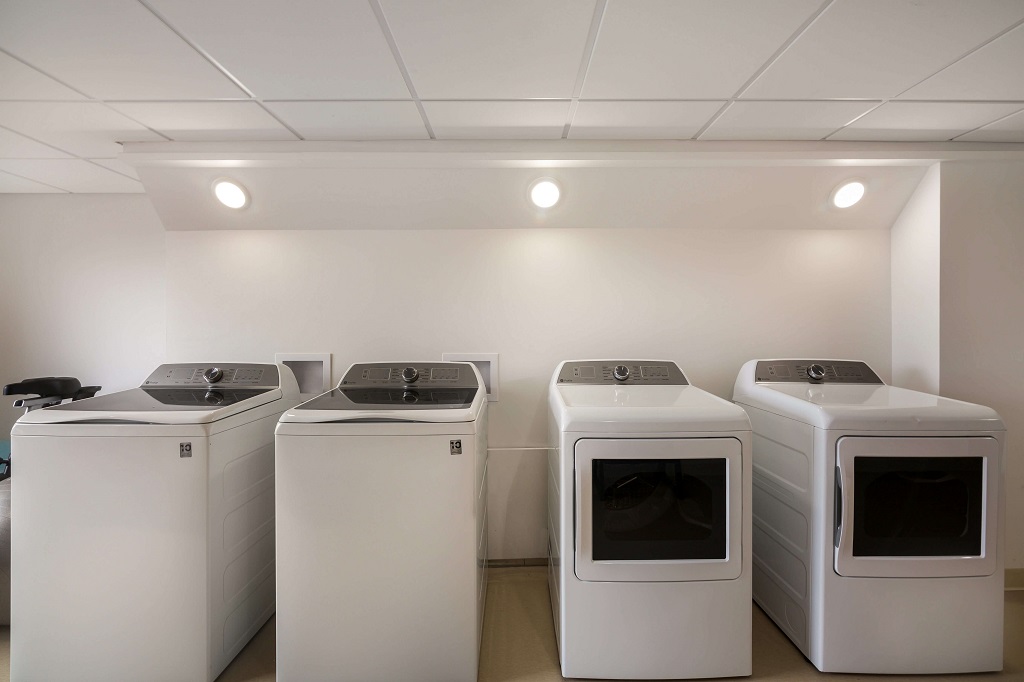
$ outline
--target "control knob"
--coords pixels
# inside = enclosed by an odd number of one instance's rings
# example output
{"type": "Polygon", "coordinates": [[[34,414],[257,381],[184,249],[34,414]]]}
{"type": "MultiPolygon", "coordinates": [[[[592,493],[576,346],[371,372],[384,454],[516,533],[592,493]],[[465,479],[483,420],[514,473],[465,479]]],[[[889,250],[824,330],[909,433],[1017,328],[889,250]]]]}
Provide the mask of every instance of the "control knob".
{"type": "Polygon", "coordinates": [[[203,373],[202,376],[208,383],[217,383],[223,378],[224,374],[223,370],[218,367],[207,368],[203,373]]]}
{"type": "Polygon", "coordinates": [[[410,366],[403,369],[401,376],[404,382],[409,383],[413,383],[418,380],[419,376],[419,371],[415,368],[410,366]]]}
{"type": "Polygon", "coordinates": [[[826,372],[825,368],[821,364],[813,363],[807,369],[807,374],[809,378],[816,381],[824,379],[826,372]]]}
{"type": "Polygon", "coordinates": [[[613,376],[615,380],[620,381],[624,381],[630,377],[630,371],[628,367],[624,365],[616,365],[613,369],[613,376]]]}

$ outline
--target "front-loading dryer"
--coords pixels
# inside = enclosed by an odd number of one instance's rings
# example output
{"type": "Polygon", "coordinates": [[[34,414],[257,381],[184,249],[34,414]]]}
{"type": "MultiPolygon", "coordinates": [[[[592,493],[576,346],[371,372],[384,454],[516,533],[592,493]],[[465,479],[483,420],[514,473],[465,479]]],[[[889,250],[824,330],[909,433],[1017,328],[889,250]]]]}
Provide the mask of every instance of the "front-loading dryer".
{"type": "Polygon", "coordinates": [[[11,445],[19,468],[12,478],[12,551],[11,680],[125,682],[152,680],[206,682],[216,678],[274,612],[274,430],[281,413],[299,402],[299,390],[291,370],[281,364],[162,364],[137,388],[27,412],[14,426],[11,445]]]}
{"type": "Polygon", "coordinates": [[[754,599],[821,672],[898,674],[944,674],[1001,670],[1003,641],[1002,470],[1005,427],[990,408],[887,385],[863,361],[788,359],[747,361],[737,377],[733,399],[749,413],[754,438],[754,599]]]}
{"type": "Polygon", "coordinates": [[[479,371],[470,363],[398,362],[352,364],[337,387],[284,413],[277,428],[277,678],[283,682],[322,680],[362,682],[476,682],[486,584],[486,537],[487,396],[479,371]]]}
{"type": "Polygon", "coordinates": [[[571,678],[634,679],[670,679],[739,676],[751,674],[750,429],[744,410],[689,384],[676,364],[668,361],[587,360],[561,362],[551,380],[549,395],[555,449],[550,451],[548,472],[549,588],[562,674],[571,678]]]}

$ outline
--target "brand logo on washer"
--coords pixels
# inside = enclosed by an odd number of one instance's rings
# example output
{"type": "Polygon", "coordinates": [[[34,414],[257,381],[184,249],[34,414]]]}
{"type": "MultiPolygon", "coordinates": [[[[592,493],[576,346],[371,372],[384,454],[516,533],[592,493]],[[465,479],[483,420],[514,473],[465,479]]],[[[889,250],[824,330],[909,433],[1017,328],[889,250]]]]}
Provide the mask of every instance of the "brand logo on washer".
{"type": "Polygon", "coordinates": [[[450,440],[450,455],[458,455],[462,454],[462,443],[461,438],[457,440],[450,440]]]}
{"type": "Polygon", "coordinates": [[[179,446],[179,454],[180,458],[192,458],[192,446],[191,442],[181,442],[179,446]]]}

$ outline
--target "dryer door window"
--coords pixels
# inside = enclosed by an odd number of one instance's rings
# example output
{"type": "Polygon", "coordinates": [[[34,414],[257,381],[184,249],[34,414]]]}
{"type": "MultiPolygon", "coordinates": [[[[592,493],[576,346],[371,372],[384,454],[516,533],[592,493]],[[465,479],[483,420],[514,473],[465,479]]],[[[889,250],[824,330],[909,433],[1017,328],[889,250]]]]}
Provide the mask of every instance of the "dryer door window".
{"type": "Polygon", "coordinates": [[[844,437],[837,443],[836,495],[836,572],[844,576],[930,577],[988,575],[995,570],[994,540],[997,520],[998,470],[998,442],[991,438],[894,438],[844,437]]]}
{"type": "Polygon", "coordinates": [[[742,465],[740,441],[732,438],[695,438],[691,439],[580,439],[575,446],[576,494],[576,575],[582,580],[609,581],[663,581],[735,579],[741,570],[742,465]]]}

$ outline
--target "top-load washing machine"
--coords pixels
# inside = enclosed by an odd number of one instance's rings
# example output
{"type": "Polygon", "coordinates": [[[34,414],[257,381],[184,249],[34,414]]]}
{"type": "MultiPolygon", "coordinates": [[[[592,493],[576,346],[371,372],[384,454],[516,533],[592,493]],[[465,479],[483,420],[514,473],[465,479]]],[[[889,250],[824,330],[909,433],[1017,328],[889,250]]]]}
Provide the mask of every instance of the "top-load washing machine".
{"type": "Polygon", "coordinates": [[[667,361],[590,360],[561,362],[551,380],[549,395],[554,440],[558,445],[549,456],[549,587],[562,675],[573,678],[670,679],[750,675],[751,666],[750,429],[745,413],[737,406],[691,385],[675,363],[667,361]]]}
{"type": "Polygon", "coordinates": [[[1002,465],[1005,429],[995,411],[985,407],[886,385],[863,361],[787,360],[752,360],[743,366],[735,383],[734,400],[749,413],[754,441],[754,598],[818,669],[830,672],[867,673],[954,673],[1001,670],[1003,640],[1002,465]]]}
{"type": "Polygon", "coordinates": [[[12,430],[12,448],[18,471],[13,477],[11,680],[130,682],[142,680],[213,681],[274,612],[274,429],[281,413],[298,402],[298,388],[291,370],[280,364],[162,364],[140,387],[25,413],[12,430]]]}
{"type": "Polygon", "coordinates": [[[487,396],[479,371],[470,363],[400,362],[353,364],[337,387],[283,414],[277,430],[277,677],[283,682],[322,680],[370,682],[471,682],[476,681],[486,585],[486,534],[487,396]]]}

